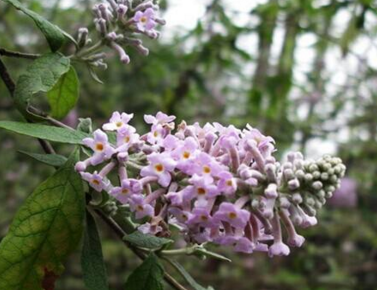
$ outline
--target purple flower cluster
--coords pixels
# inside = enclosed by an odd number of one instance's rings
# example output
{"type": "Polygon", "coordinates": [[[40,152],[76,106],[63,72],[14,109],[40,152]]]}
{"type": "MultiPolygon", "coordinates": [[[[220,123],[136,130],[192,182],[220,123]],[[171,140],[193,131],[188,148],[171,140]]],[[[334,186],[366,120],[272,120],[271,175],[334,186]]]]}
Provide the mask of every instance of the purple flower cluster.
{"type": "Polygon", "coordinates": [[[84,59],[93,66],[102,67],[106,68],[104,61],[106,55],[102,52],[98,53],[98,51],[102,45],[106,45],[115,51],[119,56],[121,62],[128,65],[130,58],[123,47],[129,46],[133,47],[141,54],[145,56],[149,54],[149,50],[143,46],[142,42],[136,35],[143,34],[150,38],[155,39],[159,38],[159,33],[155,28],[157,24],[164,25],[165,21],[157,16],[156,12],[159,10],[159,6],[150,1],[107,0],[107,2],[96,4],[93,8],[95,27],[99,34],[101,40],[98,46],[88,47],[91,41],[88,37],[88,29],[84,28],[79,29],[78,36],[78,51],[77,55],[84,59]],[[137,2],[137,5],[133,6],[132,2],[137,2]]]}
{"type": "Polygon", "coordinates": [[[76,169],[89,184],[97,191],[104,190],[128,208],[136,221],[140,223],[139,230],[145,233],[163,235],[169,225],[179,228],[188,242],[201,244],[208,242],[232,247],[237,252],[251,253],[255,251],[266,251],[271,256],[289,255],[290,247],[300,247],[305,239],[296,233],[296,227],[305,228],[317,224],[315,215],[339,185],[339,179],[344,176],[345,168],[340,159],[326,156],[318,160],[304,160],[300,153],[289,153],[287,161],[280,165],[273,156],[275,149],[274,140],[248,125],[242,130],[231,125],[226,127],[218,123],[207,123],[202,127],[197,123],[188,126],[184,121],[175,128],[175,117],[159,112],[156,116],[146,115],[143,120],[152,127],[149,132],[141,136],[136,133],[136,129],[128,123],[134,115],[115,112],[108,123],[101,128],[109,134],[97,129],[91,138],[84,139],[84,144],[93,150],[93,156],[76,164],[76,169]],[[107,162],[99,172],[90,173],[85,170],[90,166],[95,166],[107,162]],[[111,171],[116,171],[119,183],[113,184],[108,177],[111,171]],[[109,142],[109,137],[114,135],[111,131],[116,133],[115,141],[109,142]],[[286,230],[286,239],[283,239],[282,224],[286,230]]]}

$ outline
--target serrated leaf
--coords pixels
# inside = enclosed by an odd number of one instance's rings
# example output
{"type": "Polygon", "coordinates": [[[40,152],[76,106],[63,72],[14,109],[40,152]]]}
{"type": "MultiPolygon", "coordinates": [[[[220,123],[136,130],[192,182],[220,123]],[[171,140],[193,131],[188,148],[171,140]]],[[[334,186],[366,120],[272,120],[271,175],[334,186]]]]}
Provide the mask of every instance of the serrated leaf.
{"type": "Polygon", "coordinates": [[[89,137],[89,135],[83,132],[72,129],[73,130],[63,128],[44,125],[39,124],[18,122],[10,121],[0,121],[0,128],[1,128],[20,134],[37,138],[59,143],[78,144],[82,144],[82,140],[87,137],[89,137]]]}
{"type": "Polygon", "coordinates": [[[41,16],[33,11],[28,9],[21,4],[18,0],[2,0],[8,3],[15,7],[16,9],[20,10],[32,19],[35,23],[39,29],[44,35],[52,51],[57,51],[64,44],[65,40],[65,33],[57,26],[51,23],[41,16]]]}
{"type": "Polygon", "coordinates": [[[79,95],[79,81],[75,69],[71,66],[68,72],[62,75],[58,81],[50,91],[48,91],[47,96],[48,101],[51,108],[51,114],[54,118],[61,119],[65,117],[69,112],[76,105],[79,95]]]}
{"type": "Polygon", "coordinates": [[[86,211],[86,225],[84,233],[84,238],[81,258],[81,262],[83,274],[83,278],[85,285],[88,290],[109,290],[108,284],[106,268],[103,259],[102,248],[100,239],[95,220],[89,211],[86,211]]]}
{"type": "Polygon", "coordinates": [[[53,289],[56,278],[64,271],[63,263],[66,258],[77,246],[82,234],[85,208],[83,187],[81,177],[74,171],[74,164],[79,158],[77,149],[64,166],[36,188],[34,192],[28,197],[17,213],[7,234],[0,244],[0,290],[34,290],[53,289]]]}
{"type": "Polygon", "coordinates": [[[160,238],[155,236],[144,234],[138,231],[136,231],[131,234],[124,237],[124,240],[129,242],[134,245],[143,248],[154,249],[159,248],[167,244],[169,244],[173,242],[173,240],[164,238],[160,238]]]}
{"type": "Polygon", "coordinates": [[[164,289],[162,281],[163,280],[164,270],[157,257],[152,252],[137,269],[135,269],[128,278],[125,286],[125,290],[162,290],[164,289]]]}
{"type": "Polygon", "coordinates": [[[64,165],[64,164],[67,160],[68,159],[64,156],[56,154],[42,154],[34,153],[23,151],[18,151],[21,153],[31,157],[32,158],[38,161],[54,167],[60,167],[64,165]]]}
{"type": "Polygon", "coordinates": [[[210,286],[206,288],[205,288],[196,282],[192,276],[188,273],[182,265],[175,261],[169,260],[169,262],[183,277],[189,284],[191,286],[196,290],[214,290],[214,288],[210,286]]]}
{"type": "Polygon", "coordinates": [[[19,110],[28,116],[32,115],[28,110],[28,106],[31,99],[37,92],[47,92],[51,90],[59,80],[61,76],[68,72],[70,68],[70,59],[58,53],[50,53],[45,55],[44,55],[37,59],[27,68],[26,72],[19,77],[14,94],[16,104],[19,110]]]}

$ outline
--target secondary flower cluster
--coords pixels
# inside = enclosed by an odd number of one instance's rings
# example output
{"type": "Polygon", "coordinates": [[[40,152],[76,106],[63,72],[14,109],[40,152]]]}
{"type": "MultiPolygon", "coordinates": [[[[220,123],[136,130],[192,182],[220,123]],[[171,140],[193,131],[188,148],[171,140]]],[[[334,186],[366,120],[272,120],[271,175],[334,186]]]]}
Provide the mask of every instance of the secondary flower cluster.
{"type": "Polygon", "coordinates": [[[151,127],[149,132],[141,136],[136,131],[129,123],[134,115],[115,112],[108,123],[94,132],[93,137],[84,139],[84,144],[93,150],[93,156],[76,164],[76,169],[89,184],[97,191],[104,190],[123,204],[128,206],[134,217],[140,223],[139,230],[145,233],[161,235],[167,232],[169,224],[179,228],[188,242],[201,244],[207,242],[234,247],[235,251],[249,253],[256,251],[267,251],[270,256],[290,254],[289,246],[298,247],[303,244],[304,238],[296,233],[295,226],[305,228],[317,224],[316,213],[325,203],[339,185],[340,179],[344,174],[345,168],[340,159],[326,156],[318,160],[304,160],[301,153],[289,153],[286,163],[280,164],[272,155],[275,150],[274,140],[248,125],[245,129],[241,130],[231,125],[226,127],[218,123],[206,124],[202,127],[197,123],[188,126],[183,120],[175,131],[174,117],[159,112],[156,116],[146,115],[144,119],[151,127]],[[95,171],[91,173],[86,171],[89,166],[96,166],[106,163],[99,172],[95,171]],[[110,182],[109,173],[116,170],[119,183],[110,182]],[[286,228],[286,238],[283,242],[282,225],[286,228]]]}
{"type": "Polygon", "coordinates": [[[99,34],[101,41],[96,45],[90,47],[91,39],[88,38],[88,28],[80,28],[78,34],[78,51],[77,56],[83,58],[89,63],[94,66],[106,68],[106,64],[104,63],[105,53],[98,51],[102,45],[106,45],[115,51],[119,56],[121,62],[128,65],[130,58],[123,47],[129,46],[133,47],[141,54],[145,56],[149,54],[149,50],[143,46],[142,42],[136,35],[143,34],[154,40],[159,37],[159,32],[155,30],[156,24],[164,25],[165,21],[157,16],[156,12],[159,10],[159,6],[151,1],[147,1],[107,0],[107,3],[96,4],[93,8],[95,27],[99,34]],[[139,3],[133,6],[134,2],[139,3]]]}

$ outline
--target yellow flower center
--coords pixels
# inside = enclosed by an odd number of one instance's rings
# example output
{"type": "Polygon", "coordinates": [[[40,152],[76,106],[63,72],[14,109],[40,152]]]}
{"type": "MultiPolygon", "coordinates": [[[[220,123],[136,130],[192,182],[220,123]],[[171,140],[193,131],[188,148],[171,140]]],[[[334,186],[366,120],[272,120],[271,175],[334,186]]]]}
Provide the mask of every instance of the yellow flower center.
{"type": "Polygon", "coordinates": [[[93,182],[92,183],[96,185],[100,185],[100,181],[99,181],[95,179],[91,181],[93,182]]]}
{"type": "Polygon", "coordinates": [[[123,189],[122,192],[122,194],[127,195],[129,192],[129,190],[127,189],[123,189]]]}
{"type": "Polygon", "coordinates": [[[208,217],[204,215],[202,215],[201,218],[202,221],[208,221],[208,217]]]}
{"type": "Polygon", "coordinates": [[[97,143],[95,147],[96,150],[99,151],[103,151],[104,149],[104,145],[101,143],[97,143]]]}
{"type": "Polygon", "coordinates": [[[119,121],[120,122],[116,122],[116,125],[118,128],[122,126],[123,124],[123,123],[119,121]]]}
{"type": "Polygon", "coordinates": [[[128,136],[127,135],[124,139],[124,142],[127,143],[130,141],[130,137],[128,136]]]}
{"type": "Polygon", "coordinates": [[[160,171],[161,173],[164,169],[163,165],[159,163],[160,164],[156,164],[155,166],[155,170],[160,173],[160,171]]]}
{"type": "Polygon", "coordinates": [[[146,19],[148,18],[144,16],[140,18],[140,20],[142,23],[146,23],[148,19],[146,19]]]}
{"type": "Polygon", "coordinates": [[[226,182],[227,186],[229,186],[229,187],[233,185],[233,181],[231,179],[226,182]]]}
{"type": "Polygon", "coordinates": [[[237,214],[234,212],[230,212],[228,215],[228,216],[230,219],[234,219],[237,218],[237,214]]]}
{"type": "Polygon", "coordinates": [[[158,137],[158,132],[156,131],[154,131],[153,135],[154,137],[158,137]]]}
{"type": "Polygon", "coordinates": [[[210,167],[206,166],[203,167],[203,172],[207,174],[209,174],[211,171],[210,167]]]}

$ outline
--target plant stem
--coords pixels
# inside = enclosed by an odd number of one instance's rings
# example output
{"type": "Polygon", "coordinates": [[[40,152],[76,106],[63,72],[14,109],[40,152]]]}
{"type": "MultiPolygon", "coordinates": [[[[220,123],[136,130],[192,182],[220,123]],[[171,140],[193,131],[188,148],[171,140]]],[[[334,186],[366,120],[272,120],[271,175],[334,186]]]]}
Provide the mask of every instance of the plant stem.
{"type": "Polygon", "coordinates": [[[7,50],[2,48],[0,48],[0,55],[3,56],[19,58],[21,58],[33,60],[38,58],[39,56],[40,58],[40,54],[35,54],[25,53],[14,51],[7,50]]]}

